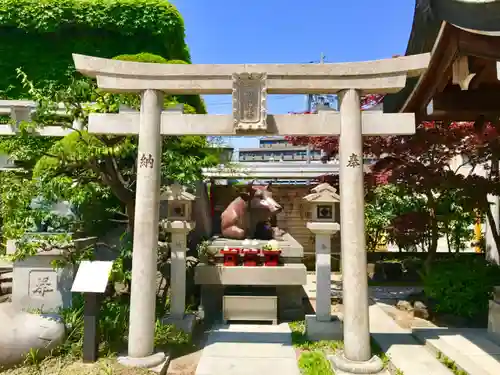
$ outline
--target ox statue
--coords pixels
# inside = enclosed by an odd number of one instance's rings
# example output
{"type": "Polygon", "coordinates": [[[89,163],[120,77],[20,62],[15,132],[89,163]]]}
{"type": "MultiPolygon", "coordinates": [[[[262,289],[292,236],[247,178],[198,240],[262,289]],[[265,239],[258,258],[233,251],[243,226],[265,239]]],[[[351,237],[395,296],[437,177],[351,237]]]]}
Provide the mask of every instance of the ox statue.
{"type": "Polygon", "coordinates": [[[221,216],[221,227],[222,237],[241,240],[251,237],[264,240],[277,237],[277,228],[271,227],[272,218],[283,209],[273,198],[270,184],[264,187],[254,186],[252,181],[247,187],[239,196],[230,203],[221,216]]]}

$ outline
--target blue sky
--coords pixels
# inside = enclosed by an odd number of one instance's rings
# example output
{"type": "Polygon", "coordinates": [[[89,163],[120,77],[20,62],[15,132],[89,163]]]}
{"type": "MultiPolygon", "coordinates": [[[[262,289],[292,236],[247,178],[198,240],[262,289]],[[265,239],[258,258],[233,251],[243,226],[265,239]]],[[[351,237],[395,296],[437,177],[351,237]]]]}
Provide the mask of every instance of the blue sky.
{"type": "MultiPolygon", "coordinates": [[[[190,48],[193,63],[305,63],[319,60],[322,52],[325,56],[325,62],[346,62],[389,58],[396,54],[404,54],[410,32],[415,2],[411,0],[388,0],[376,2],[372,0],[301,0],[171,0],[183,16],[186,26],[187,42],[190,48]]],[[[269,113],[284,113],[304,110],[306,103],[304,96],[294,95],[278,95],[268,98],[269,113]]],[[[231,112],[230,96],[205,96],[209,113],[227,114],[231,112]]],[[[254,138],[230,138],[230,143],[235,147],[257,147],[258,141],[254,138]]]]}

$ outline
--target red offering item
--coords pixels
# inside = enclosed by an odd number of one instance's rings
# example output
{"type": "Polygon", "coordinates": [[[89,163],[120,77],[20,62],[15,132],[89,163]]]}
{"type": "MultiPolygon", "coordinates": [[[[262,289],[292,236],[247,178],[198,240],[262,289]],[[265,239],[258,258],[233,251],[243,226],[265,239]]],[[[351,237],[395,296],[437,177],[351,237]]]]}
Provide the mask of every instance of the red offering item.
{"type": "Polygon", "coordinates": [[[222,249],[221,248],[220,253],[224,255],[224,266],[237,266],[239,261],[239,257],[240,249],[238,248],[231,248],[226,250],[222,249]]]}
{"type": "Polygon", "coordinates": [[[250,267],[254,267],[258,265],[260,249],[253,249],[247,248],[242,250],[243,256],[243,262],[244,266],[250,267]]]}
{"type": "Polygon", "coordinates": [[[279,259],[281,254],[281,250],[274,250],[276,251],[270,250],[262,250],[262,252],[264,256],[264,265],[274,267],[279,265],[279,259]]]}

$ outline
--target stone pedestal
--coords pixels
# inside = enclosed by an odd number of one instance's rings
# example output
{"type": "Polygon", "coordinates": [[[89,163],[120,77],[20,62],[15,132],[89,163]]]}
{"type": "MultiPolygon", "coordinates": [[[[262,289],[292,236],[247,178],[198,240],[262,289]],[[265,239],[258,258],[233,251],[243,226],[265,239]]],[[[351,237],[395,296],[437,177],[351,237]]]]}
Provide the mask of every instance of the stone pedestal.
{"type": "Polygon", "coordinates": [[[192,333],[196,320],[194,315],[190,314],[185,314],[186,304],[186,262],[187,240],[187,235],[195,227],[193,222],[179,221],[168,221],[166,228],[171,234],[171,280],[170,287],[171,291],[170,296],[170,313],[163,320],[163,324],[172,324],[187,333],[192,333]]]}
{"type": "MultiPolygon", "coordinates": [[[[230,248],[241,248],[246,247],[242,240],[238,240],[214,237],[208,245],[208,251],[214,255],[215,264],[200,263],[195,268],[195,284],[200,285],[201,291],[201,301],[199,313],[207,324],[222,322],[223,297],[225,290],[235,287],[249,289],[273,288],[278,299],[278,319],[288,321],[303,320],[305,315],[302,301],[305,295],[303,287],[307,282],[307,271],[305,266],[302,262],[303,256],[303,249],[299,242],[288,233],[284,233],[282,240],[278,240],[278,247],[282,250],[281,257],[283,265],[276,267],[246,267],[242,266],[228,267],[223,266],[223,257],[220,251],[226,246],[230,248]]],[[[260,248],[269,241],[260,241],[252,247],[260,248]]]]}
{"type": "Polygon", "coordinates": [[[342,322],[335,316],[330,316],[328,320],[319,320],[316,315],[306,315],[305,324],[306,322],[306,335],[309,341],[336,340],[343,340],[343,329],[342,322]]]}
{"type": "Polygon", "coordinates": [[[282,321],[294,321],[303,320],[305,316],[304,309],[303,299],[306,297],[303,286],[292,285],[288,286],[276,286],[276,294],[278,297],[278,305],[279,319],[282,321]]]}
{"type": "Polygon", "coordinates": [[[191,221],[192,213],[192,203],[196,197],[186,191],[184,187],[176,183],[167,187],[166,191],[161,196],[161,200],[168,200],[167,213],[167,218],[161,222],[162,229],[171,234],[170,246],[171,252],[170,283],[170,313],[161,321],[165,324],[171,324],[187,333],[192,333],[196,320],[195,316],[191,314],[185,314],[186,304],[186,266],[187,236],[195,227],[195,223],[191,221]]]}
{"type": "Polygon", "coordinates": [[[500,345],[500,287],[495,287],[494,300],[489,301],[488,327],[488,334],[492,340],[500,345]]]}
{"type": "Polygon", "coordinates": [[[329,355],[328,359],[335,374],[338,375],[364,374],[383,375],[389,375],[388,371],[384,370],[383,362],[379,357],[375,356],[366,361],[354,361],[347,359],[344,353],[341,353],[336,355],[329,355]]]}
{"type": "Polygon", "coordinates": [[[307,223],[307,228],[316,235],[315,243],[316,261],[316,313],[313,320],[312,316],[306,317],[306,335],[311,340],[337,340],[342,339],[342,334],[340,330],[342,326],[339,320],[331,315],[331,236],[340,230],[339,223],[316,222],[312,223],[307,223]]]}
{"type": "Polygon", "coordinates": [[[144,368],[161,375],[165,374],[169,364],[170,360],[169,356],[162,352],[159,352],[151,355],[138,358],[128,356],[118,357],[117,360],[121,365],[128,367],[144,368]]]}
{"type": "MultiPolygon", "coordinates": [[[[52,261],[63,260],[63,251],[55,249],[50,251],[42,252],[13,263],[12,278],[12,302],[17,308],[28,311],[33,310],[40,310],[45,313],[50,312],[55,312],[62,308],[67,308],[71,306],[72,297],[71,290],[74,275],[72,267],[58,268],[54,268],[52,261]]],[[[13,255],[16,251],[15,240],[7,240],[7,255],[13,255]]]]}

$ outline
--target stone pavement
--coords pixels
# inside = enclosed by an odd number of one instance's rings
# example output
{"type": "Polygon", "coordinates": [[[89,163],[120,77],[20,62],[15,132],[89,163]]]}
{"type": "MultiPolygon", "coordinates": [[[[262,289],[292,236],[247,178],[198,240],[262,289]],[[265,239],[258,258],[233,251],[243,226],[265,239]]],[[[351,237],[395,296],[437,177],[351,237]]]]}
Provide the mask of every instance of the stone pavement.
{"type": "Polygon", "coordinates": [[[251,375],[271,373],[291,375],[300,375],[296,357],[295,350],[292,345],[291,333],[288,323],[277,325],[239,324],[222,325],[211,330],[196,371],[196,375],[251,375]]]}
{"type": "Polygon", "coordinates": [[[496,375],[500,374],[500,346],[488,339],[487,333],[487,329],[465,329],[437,328],[413,328],[413,335],[423,343],[435,354],[440,353],[453,360],[459,369],[463,370],[470,375],[496,375]]]}
{"type": "Polygon", "coordinates": [[[406,375],[420,375],[424,374],[435,375],[450,375],[453,373],[438,361],[436,357],[412,336],[412,331],[401,328],[389,315],[388,316],[377,302],[369,307],[370,331],[373,338],[381,348],[390,357],[392,364],[406,375]]]}
{"type": "MultiPolygon", "coordinates": [[[[405,287],[399,286],[369,286],[369,297],[376,301],[387,300],[393,300],[396,302],[398,300],[407,298],[411,294],[421,292],[423,288],[410,286],[405,287]]],[[[342,276],[337,273],[331,273],[331,297],[337,299],[342,299],[342,276]]],[[[316,299],[316,278],[314,273],[308,273],[307,278],[307,283],[304,287],[306,295],[311,299],[316,299]]]]}

